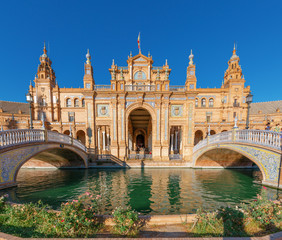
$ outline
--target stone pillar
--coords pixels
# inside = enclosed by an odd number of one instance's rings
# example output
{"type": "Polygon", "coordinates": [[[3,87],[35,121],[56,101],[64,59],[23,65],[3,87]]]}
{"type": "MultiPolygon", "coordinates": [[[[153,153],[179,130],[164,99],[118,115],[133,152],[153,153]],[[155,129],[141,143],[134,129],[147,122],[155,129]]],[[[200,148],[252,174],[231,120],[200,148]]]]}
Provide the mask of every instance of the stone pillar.
{"type": "Polygon", "coordinates": [[[110,136],[108,132],[107,134],[107,150],[111,149],[110,148],[110,136]]]}
{"type": "Polygon", "coordinates": [[[97,136],[98,134],[97,138],[98,137],[97,141],[98,147],[98,154],[100,154],[100,127],[98,127],[98,132],[97,136]]]}
{"type": "Polygon", "coordinates": [[[106,144],[105,139],[106,141],[105,136],[105,131],[102,132],[103,148],[103,151],[107,150],[106,149],[106,144]]]}
{"type": "Polygon", "coordinates": [[[176,131],[175,134],[175,147],[174,148],[176,152],[178,149],[178,131],[176,131]]]}
{"type": "Polygon", "coordinates": [[[171,154],[173,154],[173,147],[174,143],[173,145],[174,134],[171,134],[171,148],[170,146],[171,150],[170,148],[171,154]]]}

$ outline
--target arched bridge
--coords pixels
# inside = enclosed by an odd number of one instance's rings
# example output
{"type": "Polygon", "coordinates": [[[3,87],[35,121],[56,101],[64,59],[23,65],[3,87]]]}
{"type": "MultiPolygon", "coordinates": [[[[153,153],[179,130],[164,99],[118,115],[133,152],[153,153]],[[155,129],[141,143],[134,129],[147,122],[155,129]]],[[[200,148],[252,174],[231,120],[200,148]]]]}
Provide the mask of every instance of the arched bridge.
{"type": "Polygon", "coordinates": [[[37,159],[44,161],[57,167],[79,167],[88,168],[88,156],[86,152],[86,147],[79,141],[67,135],[51,131],[35,129],[31,130],[25,129],[18,129],[16,130],[0,131],[0,189],[16,185],[16,180],[17,174],[22,165],[30,159],[36,156],[37,159]]]}
{"type": "Polygon", "coordinates": [[[205,139],[201,141],[194,147],[193,152],[193,167],[199,167],[198,163],[200,158],[205,154],[214,151],[215,153],[221,151],[219,150],[224,149],[241,154],[256,164],[259,168],[262,173],[263,177],[263,184],[278,188],[282,188],[281,163],[281,152],[282,134],[277,132],[258,130],[245,130],[233,129],[233,131],[224,132],[214,135],[209,136],[205,139]]]}

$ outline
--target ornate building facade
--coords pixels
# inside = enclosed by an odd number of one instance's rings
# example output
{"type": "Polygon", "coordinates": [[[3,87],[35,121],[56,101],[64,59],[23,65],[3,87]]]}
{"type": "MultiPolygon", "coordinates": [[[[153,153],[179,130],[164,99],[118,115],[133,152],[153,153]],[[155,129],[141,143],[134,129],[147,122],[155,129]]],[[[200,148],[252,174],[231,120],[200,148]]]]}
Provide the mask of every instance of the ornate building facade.
{"type": "MultiPolygon", "coordinates": [[[[193,146],[205,137],[208,133],[213,134],[232,129],[237,118],[239,128],[245,128],[247,113],[246,97],[250,91],[250,87],[245,85],[245,81],[235,47],[228,63],[228,67],[224,75],[224,80],[220,88],[197,88],[196,67],[193,60],[194,56],[191,51],[187,68],[186,80],[184,86],[171,86],[169,77],[171,70],[167,62],[162,66],[154,66],[152,56],[145,56],[140,52],[135,56],[129,55],[127,61],[127,66],[119,66],[113,61],[109,70],[111,77],[110,85],[95,85],[91,56],[87,53],[84,67],[83,88],[60,88],[56,80],[55,73],[45,47],[40,58],[40,63],[34,80],[34,84],[30,84],[29,91],[33,98],[32,109],[32,117],[35,128],[41,128],[43,124],[48,130],[56,131],[60,133],[69,134],[80,140],[88,147],[94,150],[96,154],[110,154],[122,159],[134,158],[136,154],[142,152],[146,158],[162,161],[168,160],[178,155],[185,161],[191,160],[193,146]]],[[[18,124],[18,128],[29,128],[29,116],[26,109],[21,115],[24,120],[18,124]]],[[[0,120],[4,130],[9,128],[0,107],[0,120]]],[[[264,125],[264,119],[256,128],[261,129],[264,125]]]]}

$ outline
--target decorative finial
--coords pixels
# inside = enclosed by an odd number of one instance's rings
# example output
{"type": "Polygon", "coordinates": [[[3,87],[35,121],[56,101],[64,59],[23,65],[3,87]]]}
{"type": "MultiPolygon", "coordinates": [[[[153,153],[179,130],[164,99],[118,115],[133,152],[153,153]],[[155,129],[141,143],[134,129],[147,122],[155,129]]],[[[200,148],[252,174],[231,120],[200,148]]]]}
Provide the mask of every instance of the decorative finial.
{"type": "Polygon", "coordinates": [[[157,74],[156,79],[159,80],[160,78],[160,72],[158,67],[157,70],[157,74]]]}
{"type": "Polygon", "coordinates": [[[192,52],[192,48],[191,51],[191,53],[189,57],[190,61],[189,60],[189,65],[193,65],[193,60],[194,56],[192,52]]]}
{"type": "Polygon", "coordinates": [[[148,54],[149,59],[151,55],[150,54],[150,50],[148,53],[148,54]]]}
{"type": "Polygon", "coordinates": [[[132,51],[130,51],[130,58],[132,58],[132,51]]]}
{"type": "Polygon", "coordinates": [[[167,66],[168,65],[167,60],[166,58],[165,65],[167,66]]]}
{"type": "Polygon", "coordinates": [[[70,128],[69,132],[70,132],[69,136],[72,137],[72,129],[70,124],[70,128]]]}
{"type": "Polygon", "coordinates": [[[116,65],[115,64],[114,58],[112,61],[112,66],[116,65]]]}
{"type": "Polygon", "coordinates": [[[89,49],[87,49],[87,54],[86,55],[87,61],[86,62],[87,64],[91,64],[91,56],[89,52],[89,49]]]}
{"type": "Polygon", "coordinates": [[[121,68],[120,73],[121,80],[125,79],[124,78],[123,73],[123,68],[121,68]]]}
{"type": "Polygon", "coordinates": [[[44,48],[43,51],[45,55],[47,53],[45,41],[44,42],[44,48]]]}
{"type": "Polygon", "coordinates": [[[140,40],[140,33],[139,31],[138,39],[137,40],[139,52],[139,55],[141,53],[140,40]]]}
{"type": "MultiPolygon", "coordinates": [[[[166,67],[165,74],[165,79],[168,80],[169,74],[168,73],[168,69],[166,67]]],[[[167,63],[166,64],[167,66],[167,63]]]]}
{"type": "Polygon", "coordinates": [[[233,55],[236,55],[236,49],[235,40],[234,43],[233,55]]]}

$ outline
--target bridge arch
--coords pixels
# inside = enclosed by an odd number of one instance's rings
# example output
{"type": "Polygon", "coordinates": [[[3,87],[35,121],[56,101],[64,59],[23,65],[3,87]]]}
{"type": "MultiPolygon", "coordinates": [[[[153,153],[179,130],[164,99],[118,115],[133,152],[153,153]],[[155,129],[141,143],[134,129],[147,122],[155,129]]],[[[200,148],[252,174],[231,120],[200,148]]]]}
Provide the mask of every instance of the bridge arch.
{"type": "Polygon", "coordinates": [[[0,188],[4,188],[16,185],[16,179],[18,172],[22,165],[32,158],[36,156],[36,158],[42,158],[46,161],[57,167],[73,167],[71,166],[86,168],[88,167],[88,156],[86,152],[86,147],[79,141],[68,136],[51,131],[34,129],[19,129],[21,130],[5,131],[0,132],[0,188]]]}
{"type": "Polygon", "coordinates": [[[49,163],[59,168],[62,167],[71,167],[71,161],[66,160],[62,163],[63,159],[62,155],[66,154],[75,153],[77,158],[75,159],[76,163],[81,163],[83,164],[75,167],[87,168],[88,166],[87,158],[87,154],[83,152],[79,149],[75,147],[54,143],[48,143],[46,144],[34,144],[20,148],[12,149],[1,154],[0,158],[2,165],[6,165],[6,168],[1,168],[1,174],[0,178],[2,182],[9,184],[10,183],[16,184],[17,175],[22,165],[32,158],[38,156],[43,153],[48,153],[44,158],[52,158],[52,151],[57,151],[56,154],[61,152],[62,156],[58,155],[58,159],[57,162],[49,163]],[[65,164],[68,162],[70,164],[65,164]]]}
{"type": "Polygon", "coordinates": [[[267,173],[265,168],[257,158],[249,153],[243,150],[233,146],[232,144],[228,145],[227,144],[223,146],[218,144],[213,144],[215,145],[211,145],[203,150],[195,153],[193,157],[193,167],[197,168],[197,162],[202,156],[211,151],[219,149],[221,150],[222,149],[230,150],[234,152],[238,153],[245,157],[257,165],[262,174],[263,178],[263,181],[265,181],[267,177],[267,173]]]}

